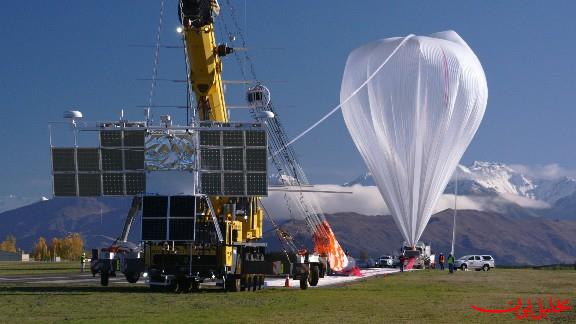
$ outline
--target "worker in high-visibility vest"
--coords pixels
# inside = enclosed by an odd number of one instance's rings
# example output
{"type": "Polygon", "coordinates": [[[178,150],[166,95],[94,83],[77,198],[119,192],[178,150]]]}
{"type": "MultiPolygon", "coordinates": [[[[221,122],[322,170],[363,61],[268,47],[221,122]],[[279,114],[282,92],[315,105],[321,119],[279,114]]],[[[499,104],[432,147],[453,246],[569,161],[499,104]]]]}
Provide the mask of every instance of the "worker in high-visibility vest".
{"type": "Polygon", "coordinates": [[[454,269],[455,257],[451,254],[450,253],[447,259],[449,269],[449,273],[453,273],[454,269]]]}
{"type": "Polygon", "coordinates": [[[83,273],[85,271],[86,255],[87,254],[83,253],[82,254],[80,258],[81,266],[81,272],[83,273]]]}

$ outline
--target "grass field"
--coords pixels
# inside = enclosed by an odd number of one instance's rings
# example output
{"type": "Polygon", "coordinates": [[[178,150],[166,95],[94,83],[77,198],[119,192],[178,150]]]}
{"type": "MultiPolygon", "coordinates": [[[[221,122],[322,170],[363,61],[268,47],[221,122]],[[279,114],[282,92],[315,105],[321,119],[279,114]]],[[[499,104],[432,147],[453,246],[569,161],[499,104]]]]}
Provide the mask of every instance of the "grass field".
{"type": "Polygon", "coordinates": [[[207,292],[192,294],[179,294],[149,293],[146,287],[124,285],[104,288],[96,285],[84,286],[61,285],[57,286],[0,284],[0,322],[49,322],[72,321],[76,322],[205,323],[219,322],[228,323],[389,323],[408,322],[421,323],[518,322],[512,313],[494,314],[480,313],[470,308],[471,304],[489,309],[508,308],[507,301],[519,298],[526,302],[527,298],[548,300],[549,297],[568,299],[572,310],[564,313],[548,315],[551,322],[576,323],[576,271],[524,270],[497,269],[487,272],[459,271],[452,275],[438,271],[420,271],[371,279],[343,286],[302,291],[295,289],[266,289],[262,291],[233,293],[207,292]]]}
{"type": "Polygon", "coordinates": [[[29,262],[0,262],[0,276],[5,275],[33,275],[65,273],[78,272],[80,268],[80,264],[78,261],[74,262],[36,262],[33,261],[29,262]]]}

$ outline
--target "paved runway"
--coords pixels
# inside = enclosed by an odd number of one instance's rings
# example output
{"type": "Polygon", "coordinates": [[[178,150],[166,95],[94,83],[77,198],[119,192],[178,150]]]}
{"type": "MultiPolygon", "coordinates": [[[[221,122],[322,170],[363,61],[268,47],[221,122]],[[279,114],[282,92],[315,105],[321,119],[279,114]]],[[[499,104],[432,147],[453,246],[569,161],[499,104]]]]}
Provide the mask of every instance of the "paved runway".
{"type": "MultiPolygon", "coordinates": [[[[0,276],[0,284],[31,284],[78,285],[100,285],[100,279],[98,274],[94,279],[91,273],[71,273],[67,274],[26,275],[10,275],[0,276]]],[[[380,268],[361,269],[362,276],[330,276],[320,279],[317,287],[322,287],[336,285],[350,282],[365,278],[392,274],[400,271],[396,269],[380,268]]],[[[285,282],[285,278],[266,278],[265,285],[268,287],[284,287],[285,282]]],[[[116,277],[110,277],[109,285],[129,285],[124,276],[120,274],[116,277]]],[[[299,280],[290,280],[290,284],[291,288],[299,288],[299,280]]],[[[141,279],[136,285],[144,284],[144,280],[141,279]]]]}

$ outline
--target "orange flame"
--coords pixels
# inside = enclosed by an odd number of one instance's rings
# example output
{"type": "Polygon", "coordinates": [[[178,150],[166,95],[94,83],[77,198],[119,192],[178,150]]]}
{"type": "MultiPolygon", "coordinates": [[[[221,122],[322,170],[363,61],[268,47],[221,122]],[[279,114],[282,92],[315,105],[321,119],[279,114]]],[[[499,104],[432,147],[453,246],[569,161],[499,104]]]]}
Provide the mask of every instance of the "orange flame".
{"type": "Polygon", "coordinates": [[[335,271],[342,271],[347,266],[348,260],[342,248],[336,238],[329,224],[324,220],[320,225],[318,225],[313,236],[314,243],[316,252],[322,255],[327,255],[330,263],[330,267],[335,271]]]}

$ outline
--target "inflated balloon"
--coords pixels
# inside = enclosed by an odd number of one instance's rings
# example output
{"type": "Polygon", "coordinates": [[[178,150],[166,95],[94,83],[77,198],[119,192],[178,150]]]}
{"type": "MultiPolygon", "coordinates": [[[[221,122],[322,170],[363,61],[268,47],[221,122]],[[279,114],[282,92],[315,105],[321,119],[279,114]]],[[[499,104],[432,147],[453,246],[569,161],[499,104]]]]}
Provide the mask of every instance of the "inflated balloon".
{"type": "Polygon", "coordinates": [[[385,39],[370,43],[355,50],[348,57],[342,83],[340,96],[345,123],[368,168],[372,173],[381,194],[405,239],[413,247],[422,234],[440,197],[464,152],[478,129],[486,107],[488,93],[485,75],[479,60],[463,39],[452,30],[427,36],[413,36],[385,39]]]}

